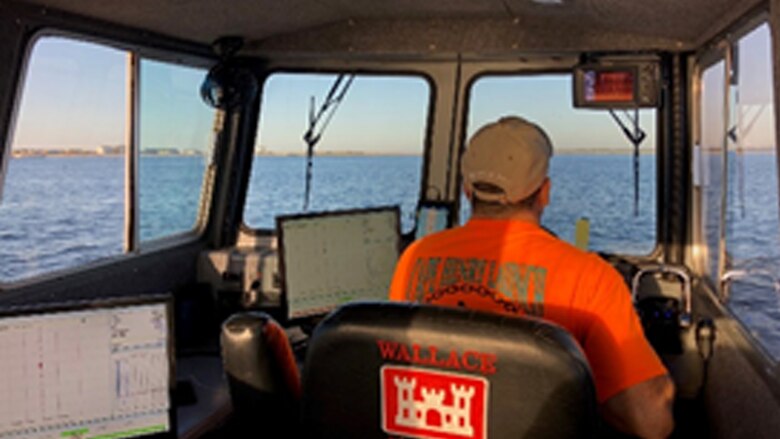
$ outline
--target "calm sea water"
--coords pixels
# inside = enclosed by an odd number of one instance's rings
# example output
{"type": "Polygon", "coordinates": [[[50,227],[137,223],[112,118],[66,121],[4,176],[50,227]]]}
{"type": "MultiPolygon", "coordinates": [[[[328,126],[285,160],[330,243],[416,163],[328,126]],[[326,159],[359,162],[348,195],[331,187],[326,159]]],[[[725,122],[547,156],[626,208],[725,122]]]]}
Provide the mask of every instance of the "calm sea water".
{"type": "MultiPolygon", "coordinates": [[[[594,249],[633,254],[646,254],[652,250],[655,242],[655,157],[642,156],[640,171],[640,214],[633,216],[633,171],[631,157],[621,155],[595,156],[575,156],[561,155],[553,160],[550,172],[553,183],[551,204],[544,217],[544,224],[564,239],[572,241],[577,218],[588,217],[591,221],[591,244],[594,249]]],[[[402,229],[407,232],[414,227],[414,212],[420,190],[422,163],[420,157],[319,157],[315,159],[310,210],[314,211],[399,204],[402,210],[402,229]]],[[[304,159],[296,157],[263,157],[255,160],[244,216],[246,224],[255,227],[273,229],[276,214],[301,212],[304,196],[304,159]]],[[[468,203],[462,202],[461,219],[466,220],[469,215],[468,203]]]]}
{"type": "MultiPolygon", "coordinates": [[[[121,254],[124,221],[123,162],[120,158],[85,157],[63,158],[21,158],[10,161],[0,213],[0,281],[13,280],[75,266],[107,256],[121,254]]],[[[641,157],[639,215],[633,215],[633,171],[630,155],[556,156],[551,164],[552,200],[542,221],[563,240],[573,241],[575,221],[582,217],[590,218],[591,249],[630,254],[648,254],[655,245],[656,224],[655,159],[649,155],[641,157]]],[[[310,210],[316,211],[398,204],[402,209],[402,227],[405,232],[414,228],[414,210],[420,190],[422,163],[419,157],[365,157],[315,157],[310,210]]],[[[777,197],[772,155],[745,155],[742,164],[731,169],[732,188],[729,193],[729,243],[734,265],[777,271],[779,259],[777,197]]],[[[201,157],[142,157],[140,166],[141,236],[144,241],[191,230],[197,217],[205,160],[201,157]]],[[[274,229],[276,215],[300,212],[303,204],[305,161],[299,157],[256,157],[244,214],[245,223],[253,228],[274,229]]],[[[770,277],[756,276],[734,283],[732,309],[755,330],[754,335],[765,342],[775,356],[780,359],[780,305],[770,277]]],[[[463,202],[462,218],[468,218],[468,206],[463,202]]]]}
{"type": "MultiPolygon", "coordinates": [[[[0,205],[0,281],[18,279],[59,269],[72,267],[107,256],[120,254],[123,248],[124,210],[124,160],[118,157],[17,158],[10,161],[0,205]]],[[[196,218],[205,164],[202,157],[142,157],[139,167],[140,181],[141,238],[147,240],[192,229],[196,218]]]]}
{"type": "Polygon", "coordinates": [[[780,278],[780,231],[778,227],[778,202],[776,166],[775,156],[770,154],[745,154],[738,157],[732,153],[729,157],[727,218],[726,237],[729,258],[728,265],[736,269],[744,269],[754,273],[732,282],[730,307],[740,319],[744,321],[754,337],[760,340],[774,358],[780,361],[780,290],[776,284],[780,278]]]}

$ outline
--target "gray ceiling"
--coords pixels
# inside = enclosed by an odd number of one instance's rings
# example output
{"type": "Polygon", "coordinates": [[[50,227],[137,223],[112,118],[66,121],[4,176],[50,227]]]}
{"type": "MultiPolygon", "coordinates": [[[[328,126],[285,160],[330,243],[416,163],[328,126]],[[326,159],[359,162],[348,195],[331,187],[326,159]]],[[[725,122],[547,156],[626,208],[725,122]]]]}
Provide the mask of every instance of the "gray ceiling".
{"type": "Polygon", "coordinates": [[[249,50],[257,52],[287,51],[320,53],[329,51],[418,53],[428,51],[487,53],[505,51],[627,49],[684,49],[696,47],[723,29],[725,25],[760,4],[763,0],[565,0],[559,5],[541,5],[529,0],[178,0],[25,0],[32,3],[195,42],[208,43],[223,35],[241,35],[249,41],[249,50]]]}

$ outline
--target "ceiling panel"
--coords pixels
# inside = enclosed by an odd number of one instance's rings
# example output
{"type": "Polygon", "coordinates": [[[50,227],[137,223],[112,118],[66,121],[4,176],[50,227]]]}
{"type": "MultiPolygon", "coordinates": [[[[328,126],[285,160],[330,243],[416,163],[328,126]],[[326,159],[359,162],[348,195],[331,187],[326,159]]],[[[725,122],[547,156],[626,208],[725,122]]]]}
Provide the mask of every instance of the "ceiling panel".
{"type": "MultiPolygon", "coordinates": [[[[559,5],[541,5],[530,0],[256,0],[28,0],[24,3],[32,3],[200,43],[209,43],[223,35],[240,35],[251,41],[254,47],[279,46],[278,42],[289,38],[304,39],[306,35],[321,35],[324,29],[344,29],[343,23],[359,22],[364,26],[361,31],[370,33],[371,23],[387,27],[387,23],[409,22],[419,27],[427,23],[451,22],[453,30],[469,33],[473,39],[475,30],[485,31],[485,38],[501,38],[484,25],[489,22],[503,28],[511,25],[543,30],[544,40],[540,46],[554,48],[572,44],[572,31],[595,36],[600,33],[615,39],[615,47],[622,47],[621,38],[645,41],[651,46],[674,42],[681,47],[700,43],[705,36],[710,36],[722,26],[762,1],[754,0],[565,0],[559,5]],[[473,30],[467,25],[473,20],[473,30]],[[563,40],[556,44],[557,35],[563,40]]],[[[350,35],[348,28],[341,39],[361,39],[360,35],[350,35]]],[[[423,38],[424,32],[415,32],[407,36],[423,38]]],[[[379,39],[382,35],[372,35],[372,39],[379,39]]],[[[524,45],[522,40],[512,44],[524,45]]]]}

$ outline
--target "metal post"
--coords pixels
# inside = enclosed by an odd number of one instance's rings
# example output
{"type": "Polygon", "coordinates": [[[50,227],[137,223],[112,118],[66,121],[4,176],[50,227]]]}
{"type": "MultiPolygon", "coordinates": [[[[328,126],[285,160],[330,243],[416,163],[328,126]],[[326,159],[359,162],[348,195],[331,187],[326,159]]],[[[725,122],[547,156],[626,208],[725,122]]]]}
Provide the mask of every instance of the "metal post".
{"type": "Polygon", "coordinates": [[[719,229],[718,266],[717,279],[721,279],[726,272],[726,255],[727,251],[726,244],[727,217],[728,207],[728,152],[730,117],[730,99],[732,52],[731,51],[731,43],[727,41],[724,43],[724,76],[723,119],[722,147],[721,186],[720,224],[719,229]]]}
{"type": "Polygon", "coordinates": [[[124,239],[124,249],[126,253],[137,251],[139,238],[138,233],[139,226],[138,201],[138,160],[139,154],[138,149],[139,129],[138,131],[140,95],[140,58],[136,52],[129,52],[127,56],[126,111],[125,134],[125,216],[124,239]]]}

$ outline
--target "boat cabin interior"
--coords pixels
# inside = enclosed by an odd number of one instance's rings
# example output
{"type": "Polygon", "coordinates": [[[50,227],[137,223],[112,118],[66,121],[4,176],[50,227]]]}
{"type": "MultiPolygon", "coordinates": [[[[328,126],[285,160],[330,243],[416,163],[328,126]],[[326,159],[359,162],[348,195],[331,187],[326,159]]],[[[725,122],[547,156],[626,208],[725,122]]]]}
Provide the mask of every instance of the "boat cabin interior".
{"type": "MultiPolygon", "coordinates": [[[[471,207],[462,192],[461,158],[470,137],[484,124],[512,114],[540,124],[553,141],[551,201],[542,224],[559,238],[602,257],[622,274],[647,337],[675,381],[675,437],[775,438],[780,430],[780,241],[776,99],[780,96],[780,0],[492,0],[488,1],[202,0],[0,0],[0,221],[0,438],[249,437],[410,437],[457,438],[617,436],[599,416],[587,362],[567,331],[539,320],[505,318],[459,310],[386,302],[397,257],[415,239],[468,222],[471,207]]],[[[530,297],[535,273],[523,271],[512,284],[530,297]]],[[[453,266],[449,275],[461,278],[475,267],[453,266]]]]}

